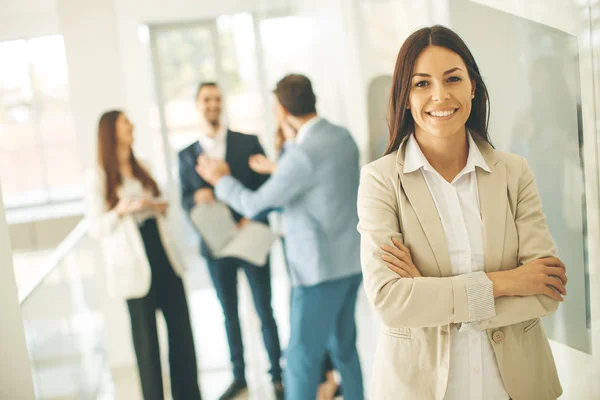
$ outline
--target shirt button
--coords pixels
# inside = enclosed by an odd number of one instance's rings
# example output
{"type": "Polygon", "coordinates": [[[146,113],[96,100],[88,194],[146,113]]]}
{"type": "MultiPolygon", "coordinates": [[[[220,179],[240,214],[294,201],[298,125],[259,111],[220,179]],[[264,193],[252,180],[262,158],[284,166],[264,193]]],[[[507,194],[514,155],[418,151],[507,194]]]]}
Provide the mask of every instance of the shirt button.
{"type": "Polygon", "coordinates": [[[481,372],[481,371],[480,367],[475,367],[473,370],[474,374],[477,375],[481,372]]]}
{"type": "Polygon", "coordinates": [[[477,338],[473,338],[472,340],[472,344],[474,345],[478,344],[478,340],[477,338]]]}

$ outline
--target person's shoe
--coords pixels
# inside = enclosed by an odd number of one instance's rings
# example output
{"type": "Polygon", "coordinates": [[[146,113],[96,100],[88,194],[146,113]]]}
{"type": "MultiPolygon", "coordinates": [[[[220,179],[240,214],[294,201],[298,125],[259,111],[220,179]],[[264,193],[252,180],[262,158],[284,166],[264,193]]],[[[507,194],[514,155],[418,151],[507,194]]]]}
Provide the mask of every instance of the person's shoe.
{"type": "Polygon", "coordinates": [[[272,384],[274,385],[274,389],[276,400],[284,400],[285,398],[283,385],[281,381],[276,381],[272,384]]]}
{"type": "Polygon", "coordinates": [[[248,391],[246,382],[241,382],[235,379],[228,388],[218,400],[231,400],[235,399],[239,396],[248,396],[248,391]]]}

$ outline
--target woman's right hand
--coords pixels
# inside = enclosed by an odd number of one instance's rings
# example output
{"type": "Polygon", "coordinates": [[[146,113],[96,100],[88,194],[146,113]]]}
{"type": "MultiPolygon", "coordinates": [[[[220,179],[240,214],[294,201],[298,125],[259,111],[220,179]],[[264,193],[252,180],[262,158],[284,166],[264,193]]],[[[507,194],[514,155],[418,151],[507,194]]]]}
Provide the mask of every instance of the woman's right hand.
{"type": "Polygon", "coordinates": [[[545,295],[561,302],[564,300],[563,296],[567,294],[566,288],[567,278],[565,265],[556,257],[550,257],[535,260],[511,270],[492,272],[487,274],[489,278],[493,283],[494,289],[494,297],[509,296],[520,296],[545,295]]]}

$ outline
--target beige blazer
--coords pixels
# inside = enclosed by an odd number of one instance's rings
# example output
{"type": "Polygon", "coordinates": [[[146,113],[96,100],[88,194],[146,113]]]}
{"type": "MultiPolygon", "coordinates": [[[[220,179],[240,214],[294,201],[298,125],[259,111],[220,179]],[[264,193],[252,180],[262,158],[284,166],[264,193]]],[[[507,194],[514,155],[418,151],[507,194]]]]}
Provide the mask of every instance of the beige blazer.
{"type": "MultiPolygon", "coordinates": [[[[110,295],[126,299],[139,298],[146,296],[150,288],[151,282],[151,272],[142,237],[137,224],[132,216],[119,217],[114,210],[107,210],[105,198],[105,182],[104,173],[101,167],[87,171],[85,178],[85,189],[86,216],[90,221],[90,232],[93,237],[101,240],[104,256],[107,287],[110,295]]],[[[175,273],[179,276],[183,275],[184,268],[178,257],[175,246],[168,231],[166,221],[163,216],[157,216],[157,223],[160,236],[167,256],[175,273]]]]}
{"type": "MultiPolygon", "coordinates": [[[[397,153],[388,155],[362,168],[358,200],[359,228],[361,235],[361,259],[366,293],[383,323],[378,342],[372,376],[371,398],[379,400],[412,399],[418,400],[443,399],[447,388],[450,342],[452,338],[451,323],[474,322],[477,329],[486,330],[495,353],[505,388],[513,400],[555,400],[562,392],[550,347],[539,319],[556,311],[558,302],[546,296],[504,297],[496,299],[496,317],[478,322],[470,321],[464,276],[453,276],[444,231],[433,200],[421,172],[403,173],[405,140],[397,153]],[[380,245],[391,244],[391,236],[399,237],[410,248],[414,262],[422,274],[423,278],[405,279],[390,271],[382,261],[380,245]]],[[[492,173],[476,169],[484,232],[485,272],[511,269],[541,257],[556,256],[555,247],[548,229],[533,175],[524,158],[495,150],[478,136],[473,136],[492,173]]]]}

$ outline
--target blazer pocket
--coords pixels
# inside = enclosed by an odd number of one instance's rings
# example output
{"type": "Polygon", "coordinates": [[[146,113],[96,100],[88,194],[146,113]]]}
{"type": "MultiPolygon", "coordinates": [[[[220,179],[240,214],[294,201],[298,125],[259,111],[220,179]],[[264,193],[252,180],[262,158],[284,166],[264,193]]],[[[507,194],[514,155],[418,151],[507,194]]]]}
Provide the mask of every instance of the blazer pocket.
{"type": "Polygon", "coordinates": [[[534,319],[527,321],[524,326],[523,331],[525,333],[527,332],[537,325],[540,321],[540,319],[538,318],[534,318],[534,319]]]}
{"type": "Polygon", "coordinates": [[[406,339],[411,339],[411,333],[410,328],[392,328],[384,326],[381,330],[385,335],[397,338],[406,339]]]}

